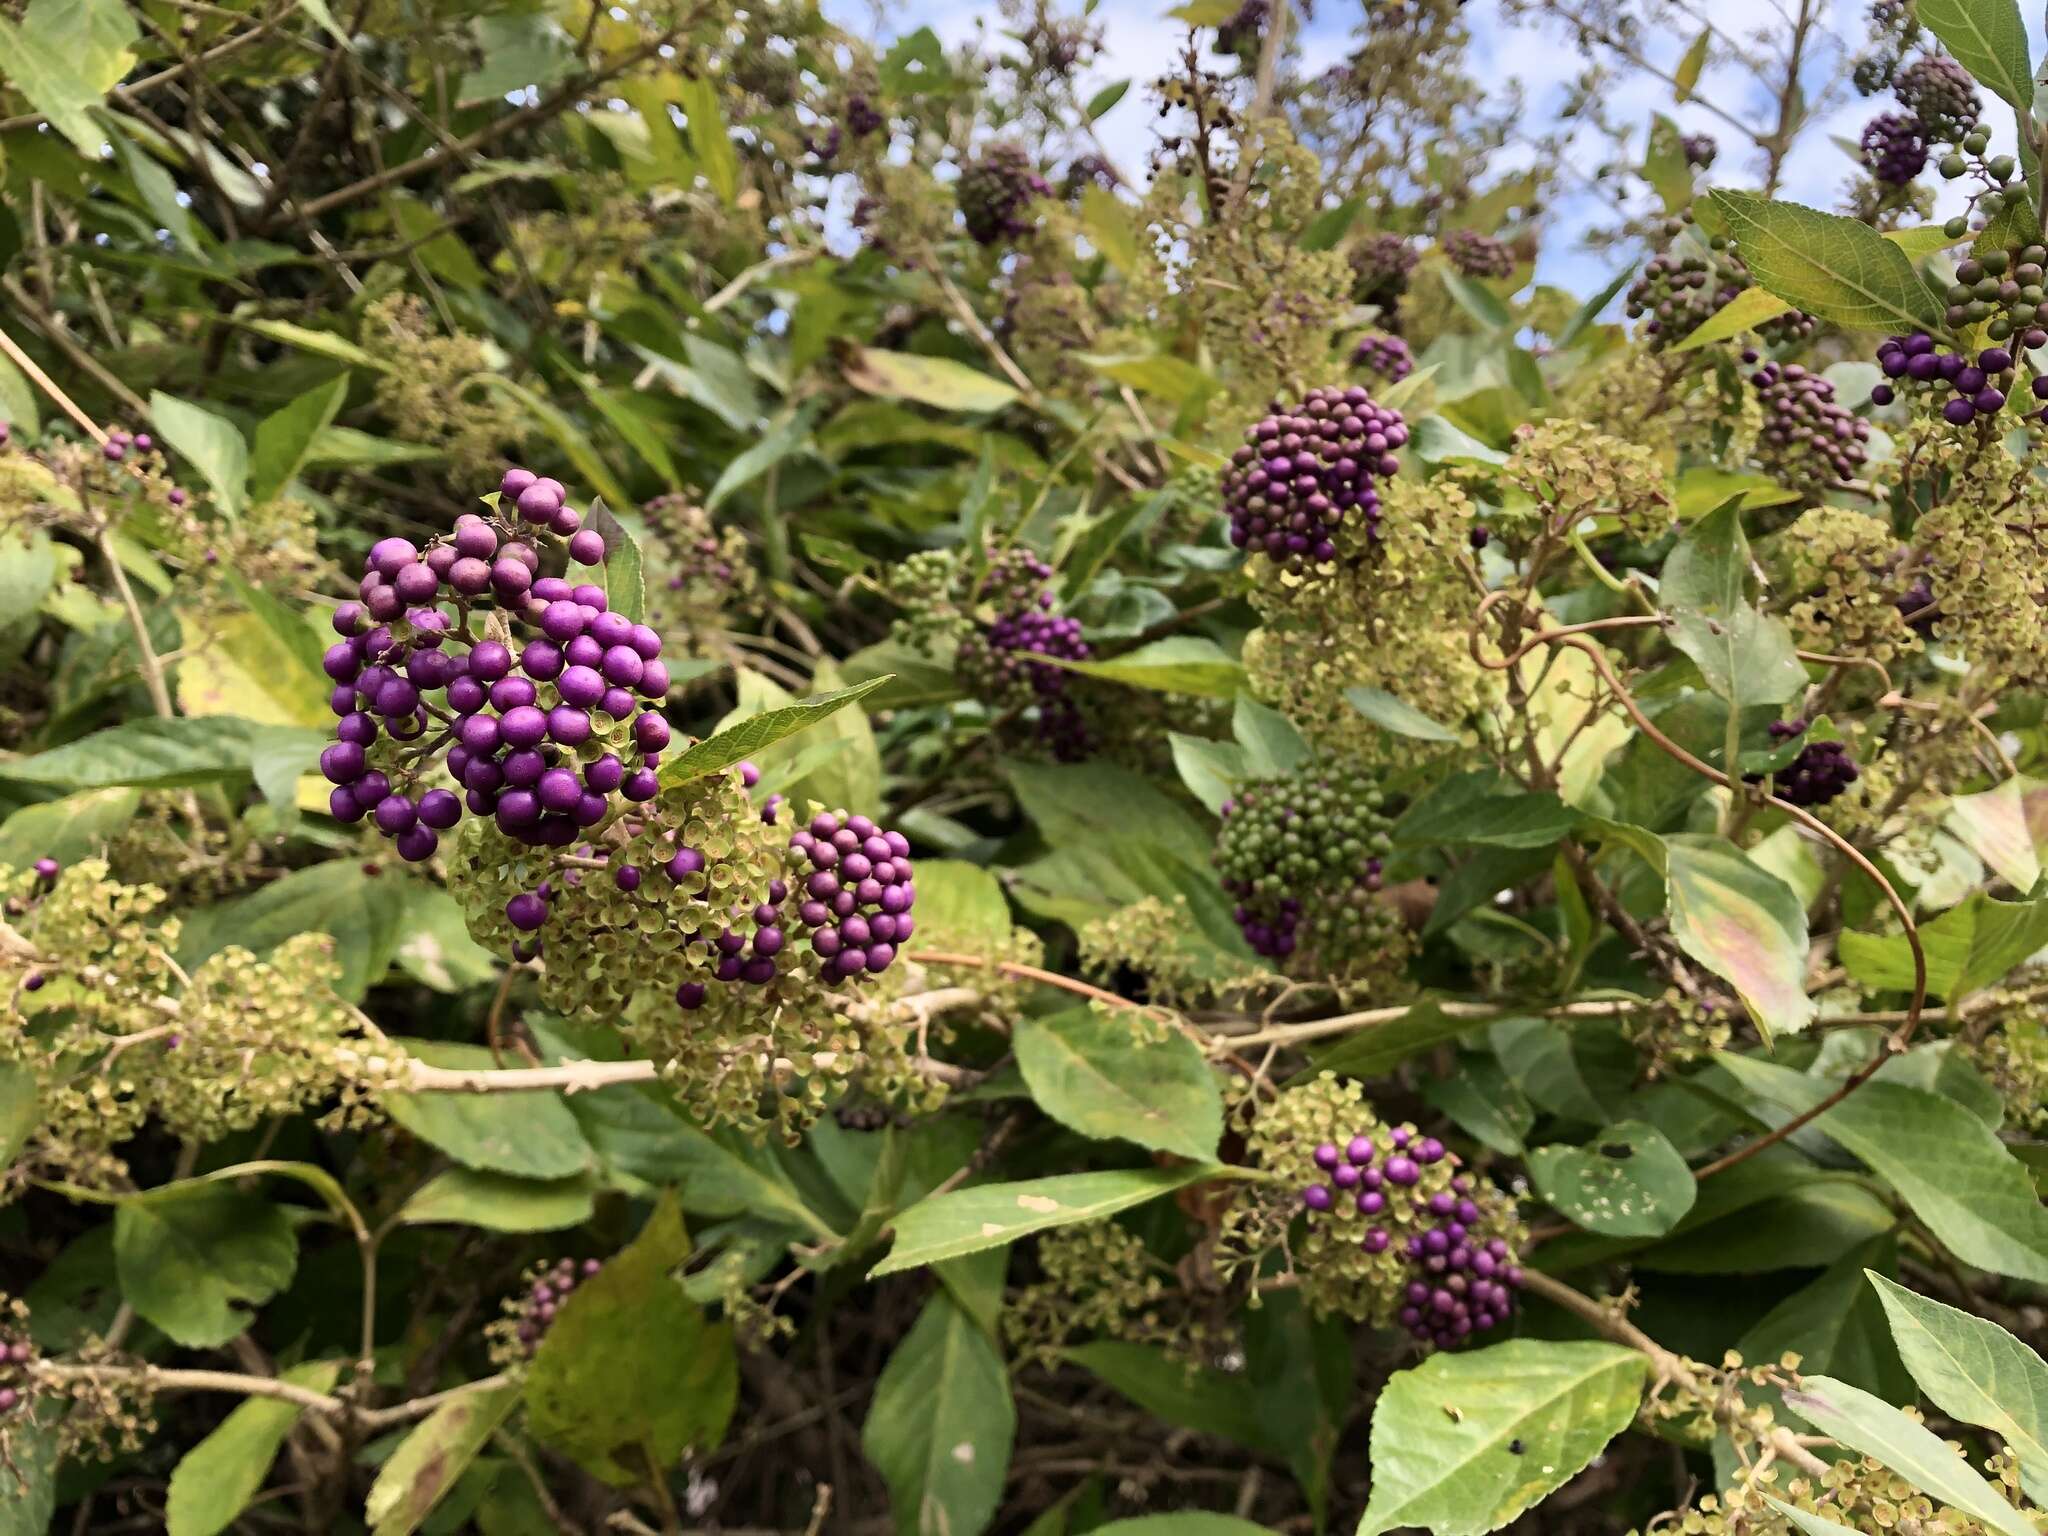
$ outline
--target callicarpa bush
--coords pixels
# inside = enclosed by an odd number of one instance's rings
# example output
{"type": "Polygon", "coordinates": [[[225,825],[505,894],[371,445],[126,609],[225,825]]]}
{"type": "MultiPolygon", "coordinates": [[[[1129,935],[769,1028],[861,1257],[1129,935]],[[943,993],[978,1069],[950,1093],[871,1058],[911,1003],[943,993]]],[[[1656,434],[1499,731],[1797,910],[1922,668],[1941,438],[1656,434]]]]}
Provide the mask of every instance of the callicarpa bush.
{"type": "Polygon", "coordinates": [[[2048,245],[2031,27],[2006,0],[1685,18],[1642,0],[1126,7],[1015,0],[961,41],[915,16],[799,6],[259,7],[16,0],[0,21],[0,1532],[898,1533],[2027,1535],[2043,1519],[2048,1041],[2048,245]]]}

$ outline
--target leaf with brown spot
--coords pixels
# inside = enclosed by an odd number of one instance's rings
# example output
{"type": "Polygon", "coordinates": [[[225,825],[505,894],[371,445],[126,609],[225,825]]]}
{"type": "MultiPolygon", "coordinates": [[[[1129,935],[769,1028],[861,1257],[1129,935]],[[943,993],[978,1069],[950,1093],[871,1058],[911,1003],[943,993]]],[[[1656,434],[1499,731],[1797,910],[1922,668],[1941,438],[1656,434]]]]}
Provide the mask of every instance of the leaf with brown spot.
{"type": "Polygon", "coordinates": [[[448,1401],[418,1425],[384,1464],[366,1502],[365,1515],[373,1524],[373,1536],[410,1536],[454,1485],[518,1403],[520,1388],[514,1383],[491,1389],[471,1392],[448,1401]]]}

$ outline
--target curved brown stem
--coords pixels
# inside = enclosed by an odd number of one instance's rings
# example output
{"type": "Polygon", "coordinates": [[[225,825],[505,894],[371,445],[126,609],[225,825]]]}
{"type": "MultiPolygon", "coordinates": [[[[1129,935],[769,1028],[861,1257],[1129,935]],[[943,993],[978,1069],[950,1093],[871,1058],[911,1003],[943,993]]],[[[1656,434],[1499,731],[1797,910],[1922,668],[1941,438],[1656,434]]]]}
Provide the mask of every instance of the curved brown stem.
{"type": "MultiPolygon", "coordinates": [[[[1821,1101],[1772,1130],[1699,1169],[1696,1176],[1703,1179],[1737,1165],[1806,1126],[1871,1079],[1889,1058],[1904,1051],[1920,1023],[1927,996],[1927,961],[1911,911],[1890,881],[1866,856],[1810,812],[1773,794],[1760,797],[1834,848],[1878,887],[1902,923],[1913,961],[1914,981],[1910,1005],[1901,1024],[1888,1036],[1874,1056],[1821,1101]]],[[[1638,729],[1662,751],[1706,779],[1740,795],[1746,790],[1732,775],[1710,765],[1662,733],[1646,715],[1615,672],[1603,649],[1583,637],[1588,630],[1657,622],[1661,616],[1601,620],[1589,624],[1539,629],[1505,659],[1489,660],[1481,651],[1478,621],[1499,602],[1512,599],[1510,592],[1490,593],[1475,612],[1469,647],[1476,662],[1490,670],[1504,670],[1537,645],[1561,645],[1584,652],[1638,729]]]]}

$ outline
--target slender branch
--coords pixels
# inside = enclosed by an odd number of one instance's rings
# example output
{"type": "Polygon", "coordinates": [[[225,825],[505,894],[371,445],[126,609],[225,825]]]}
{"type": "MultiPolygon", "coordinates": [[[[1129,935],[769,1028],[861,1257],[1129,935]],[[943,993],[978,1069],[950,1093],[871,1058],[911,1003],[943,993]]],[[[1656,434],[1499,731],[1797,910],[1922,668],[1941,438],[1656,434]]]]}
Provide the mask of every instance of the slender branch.
{"type": "MultiPolygon", "coordinates": [[[[1613,1309],[1540,1271],[1524,1270],[1523,1288],[1581,1319],[1610,1340],[1642,1353],[1651,1362],[1657,1381],[1670,1383],[1700,1401],[1712,1405],[1716,1417],[1727,1423],[1734,1413],[1715,1404],[1715,1395],[1699,1379],[1684,1358],[1663,1347],[1613,1309]]],[[[1782,1426],[1775,1426],[1762,1437],[1765,1445],[1781,1457],[1813,1476],[1825,1475],[1829,1465],[1809,1451],[1796,1435],[1782,1426]]]]}

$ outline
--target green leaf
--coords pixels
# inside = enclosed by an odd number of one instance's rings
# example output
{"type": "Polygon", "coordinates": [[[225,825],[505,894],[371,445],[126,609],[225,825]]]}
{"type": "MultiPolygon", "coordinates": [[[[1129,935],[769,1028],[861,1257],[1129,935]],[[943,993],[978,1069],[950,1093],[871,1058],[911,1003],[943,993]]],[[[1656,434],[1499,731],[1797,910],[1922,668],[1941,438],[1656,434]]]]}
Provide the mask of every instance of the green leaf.
{"type": "Polygon", "coordinates": [[[1794,1033],[1804,1029],[1818,1010],[1804,989],[1808,936],[1805,907],[1791,887],[1756,864],[1725,839],[1684,835],[1664,838],[1667,908],[1673,936],[1683,951],[1734,987],[1768,1040],[1773,1032],[1794,1033]]]}
{"type": "Polygon", "coordinates": [[[1858,1536],[1853,1529],[1791,1505],[1767,1493],[1763,1497],[1807,1536],[1858,1536]]]}
{"type": "Polygon", "coordinates": [[[1747,599],[1747,578],[1751,562],[1750,547],[1740,524],[1741,497],[1731,498],[1689,529],[1668,558],[1660,581],[1659,602],[1673,616],[1672,642],[1696,663],[1709,687],[1736,707],[1756,703],[1777,704],[1798,696],[1808,683],[1791,634],[1782,620],[1759,613],[1747,599]]]}
{"type": "Polygon", "coordinates": [[[873,1402],[862,1430],[862,1447],[889,1487],[896,1529],[903,1536],[975,1536],[987,1527],[1000,1504],[1016,1430],[1016,1415],[1005,1365],[988,1335],[945,1290],[935,1292],[876,1380],[873,1402]]]}
{"type": "Polygon", "coordinates": [[[1119,271],[1127,275],[1136,274],[1142,262],[1141,243],[1132,212],[1109,191],[1092,182],[1082,190],[1081,209],[1083,227],[1091,244],[1119,271]]]}
{"type": "Polygon", "coordinates": [[[1949,829],[2009,885],[2021,893],[2030,892],[2042,872],[2032,833],[2027,822],[2020,781],[2010,777],[1992,789],[1977,794],[1956,796],[1951,802],[1946,822],[1949,829]]]}
{"type": "Polygon", "coordinates": [[[1539,1195],[1569,1220],[1586,1230],[1610,1236],[1662,1236],[1691,1209],[1698,1190],[1690,1168],[1662,1132],[1642,1121],[1624,1121],[1608,1127],[1583,1147],[1554,1145],[1537,1148],[1529,1159],[1529,1173],[1539,1195]]]}
{"type": "MultiPolygon", "coordinates": [[[[471,1169],[535,1180],[568,1179],[588,1170],[591,1152],[573,1114],[559,1096],[545,1093],[485,1094],[434,1091],[385,1093],[382,1103],[393,1122],[471,1169]]],[[[487,1047],[398,1038],[394,1044],[433,1067],[486,1071],[496,1065],[487,1047]]]]}
{"type": "Polygon", "coordinates": [[[1975,1516],[2003,1536],[2039,1536],[2033,1525],[2000,1496],[1961,1455],[1923,1425],[1868,1392],[1827,1376],[1808,1376],[1797,1390],[1785,1391],[1784,1400],[1791,1411],[1843,1445],[1876,1460],[1939,1502],[1975,1516]]]}
{"type": "Polygon", "coordinates": [[[658,776],[664,788],[679,784],[728,768],[813,725],[880,688],[889,678],[883,675],[846,688],[810,697],[792,705],[755,714],[694,744],[662,766],[658,776]]]}
{"type": "Polygon", "coordinates": [[[116,788],[87,792],[26,806],[0,821],[0,868],[22,869],[45,855],[67,865],[104,852],[106,845],[132,821],[140,801],[139,793],[133,789],[116,788]]]}
{"type": "Polygon", "coordinates": [[[1558,841],[1578,824],[1579,814],[1552,793],[1520,791],[1512,782],[1487,769],[1451,777],[1410,806],[1397,823],[1394,835],[1398,842],[1414,845],[1473,845],[1512,848],[1545,848],[1558,841]]]}
{"type": "Polygon", "coordinates": [[[956,360],[860,347],[851,354],[844,367],[845,381],[864,392],[886,398],[911,400],[945,410],[979,413],[997,412],[1018,400],[1017,389],[956,360]]]}
{"type": "Polygon", "coordinates": [[[1014,928],[1008,903],[998,878],[988,869],[966,861],[921,859],[916,862],[917,920],[920,933],[945,937],[948,943],[930,947],[978,947],[1002,943],[1014,928]]]}
{"type": "Polygon", "coordinates": [[[1803,1371],[1834,1375],[1890,1398],[1911,1392],[1911,1383],[1890,1338],[1883,1311],[1865,1279],[1869,1262],[1892,1263],[1897,1240],[1888,1232],[1851,1248],[1816,1280],[1792,1293],[1761,1318],[1740,1339],[1735,1347],[1745,1360],[1769,1365],[1791,1351],[1799,1354],[1803,1371]]]}
{"type": "MultiPolygon", "coordinates": [[[[1220,808],[1232,795],[1236,782],[1250,775],[1245,749],[1239,743],[1214,741],[1171,732],[1169,740],[1175,766],[1183,784],[1212,814],[1220,814],[1220,808]]],[[[921,883],[923,867],[919,865],[919,878],[921,883]]]]}
{"type": "Polygon", "coordinates": [[[1210,639],[1197,636],[1168,636],[1116,657],[1100,661],[1071,661],[1046,655],[1037,659],[1098,679],[1164,693],[1220,699],[1233,697],[1244,685],[1243,665],[1210,639]]]}
{"type": "Polygon", "coordinates": [[[588,1221],[594,1212],[594,1184],[587,1173],[544,1181],[457,1167],[436,1175],[409,1198],[398,1218],[405,1225],[460,1224],[492,1231],[526,1233],[566,1229],[588,1221]]]}
{"type": "Polygon", "coordinates": [[[1488,1027],[1489,1042],[1510,1080],[1537,1106],[1563,1118],[1594,1125],[1605,1123],[1610,1115],[1586,1082],[1574,1055],[1572,1030],[1560,1021],[1540,1018],[1495,1019],[1488,1027]]]}
{"type": "Polygon", "coordinates": [[[739,191],[739,160],[722,115],[716,80],[706,72],[683,78],[677,99],[686,116],[691,147],[701,173],[727,208],[735,206],[739,191]]]}
{"type": "Polygon", "coordinates": [[[1771,201],[1753,193],[1715,189],[1710,203],[1725,219],[1756,282],[1796,307],[1843,328],[1897,331],[1940,328],[1940,309],[1902,250],[1862,222],[1789,203],[1771,201]]]}
{"type": "Polygon", "coordinates": [[[108,135],[94,116],[109,91],[135,63],[131,49],[138,37],[137,23],[122,0],[32,0],[18,25],[0,19],[0,55],[6,78],[92,162],[97,162],[108,135]]]}
{"type": "Polygon", "coordinates": [[[1305,767],[1315,757],[1313,748],[1284,714],[1258,702],[1248,694],[1240,694],[1233,707],[1232,730],[1235,740],[1243,749],[1245,774],[1252,777],[1271,778],[1289,775],[1305,767]]]}
{"type": "Polygon", "coordinates": [[[1508,330],[1514,323],[1513,316],[1505,303],[1490,289],[1446,265],[1438,275],[1453,300],[1474,320],[1485,329],[1496,332],[1508,330]]]}
{"type": "Polygon", "coordinates": [[[1043,1018],[1026,1020],[1016,1027],[1013,1044],[1025,1081],[1041,1110],[1071,1129],[1096,1139],[1121,1139],[1200,1162],[1214,1160],[1223,1127],[1221,1095],[1199,1047],[1177,1029],[1158,1042],[1139,1038],[1124,1011],[1099,1010],[1085,1005],[1043,1018]]]}
{"type": "Polygon", "coordinates": [[[344,859],[308,866],[219,905],[186,913],[176,954],[189,972],[229,945],[239,945],[259,955],[304,932],[324,932],[334,939],[333,956],[342,971],[335,990],[350,1001],[359,1001],[370,986],[382,978],[394,955],[406,907],[402,891],[406,879],[396,874],[369,875],[359,861],[344,859]]]}
{"type": "Polygon", "coordinates": [[[501,958],[471,939],[460,904],[446,888],[419,883],[407,887],[402,930],[403,936],[391,958],[411,978],[441,993],[456,993],[497,980],[501,973],[501,958]]]}
{"type": "Polygon", "coordinates": [[[1951,1417],[1995,1432],[2018,1461],[2023,1488],[2037,1504],[2048,1494],[2048,1364],[2032,1349],[1998,1324],[1923,1296],[1873,1272],[1865,1272],[1884,1309],[1903,1363],[1925,1395],[1951,1417]]]}
{"type": "Polygon", "coordinates": [[[2033,102],[2033,77],[2025,25],[2015,0],[1919,0],[1914,13],[1974,78],[2017,110],[2023,124],[2028,121],[2033,102]]]}
{"type": "Polygon", "coordinates": [[[1093,95],[1085,105],[1084,112],[1087,121],[1091,124],[1098,121],[1121,102],[1129,88],[1132,81],[1125,79],[1104,87],[1093,95]]]}
{"type": "Polygon", "coordinates": [[[1343,696],[1349,704],[1367,719],[1396,735],[1430,742],[1454,744],[1462,740],[1458,733],[1440,724],[1393,695],[1382,690],[1364,687],[1353,687],[1344,690],[1343,696]]]}
{"type": "Polygon", "coordinates": [[[1108,378],[1170,403],[1178,409],[1202,400],[1216,392],[1221,385],[1213,374],[1186,360],[1165,353],[1123,358],[1081,353],[1078,359],[1108,378]]]}
{"type": "Polygon", "coordinates": [[[1099,1339],[1064,1350],[1063,1359],[1079,1364],[1157,1419],[1198,1433],[1218,1435],[1247,1447],[1278,1449],[1254,1402],[1247,1398],[1243,1377],[1190,1363],[1156,1346],[1118,1339],[1099,1339]]]}
{"type": "Polygon", "coordinates": [[[249,318],[234,322],[246,329],[286,345],[351,366],[378,372],[389,372],[392,365],[353,342],[331,332],[314,329],[275,319],[249,318]]]}
{"type": "Polygon", "coordinates": [[[59,1496],[61,1448],[55,1416],[31,1417],[11,1427],[10,1455],[13,1469],[0,1476],[0,1536],[48,1536],[59,1496]]]}
{"type": "MultiPolygon", "coordinates": [[[[1919,928],[1931,996],[1957,998],[2000,979],[2048,943],[2048,899],[2029,902],[2001,902],[1979,891],[1919,928]]],[[[1903,935],[1871,935],[1850,931],[1838,936],[1838,956],[1852,977],[1872,988],[1907,991],[1913,984],[1911,950],[1903,935]]]]}
{"type": "Polygon", "coordinates": [[[1673,82],[1677,101],[1682,104],[1690,99],[1706,62],[1711,38],[1711,30],[1703,29],[1682,57],[1674,72],[1673,82]]]}
{"type": "Polygon", "coordinates": [[[346,398],[349,386],[347,375],[341,375],[299,396],[258,424],[249,473],[249,491],[252,502],[260,504],[276,498],[305,463],[319,434],[330,426],[346,398]]]}
{"type": "Polygon", "coordinates": [[[586,516],[586,525],[601,534],[605,544],[604,583],[609,608],[637,625],[644,620],[646,612],[646,592],[643,555],[631,531],[599,500],[592,503],[586,516]]]}
{"type": "Polygon", "coordinates": [[[259,728],[246,721],[225,717],[163,719],[151,716],[134,719],[43,753],[0,762],[0,779],[67,790],[114,788],[161,789],[209,784],[250,774],[252,743],[259,728]]]}
{"type": "MultiPolygon", "coordinates": [[[[1881,1080],[1867,1083],[1812,1122],[1812,1127],[1866,1164],[1893,1187],[1922,1222],[1958,1258],[1967,1264],[2024,1279],[2048,1281],[2048,1217],[2026,1171],[1993,1131],[1965,1107],[1943,1096],[1881,1080]]],[[[1749,1093],[1780,1112],[1794,1115],[1813,1108],[1831,1089],[1827,1081],[1725,1051],[1715,1057],[1749,1093]]]]}
{"type": "Polygon", "coordinates": [[[1641,1399],[1648,1362],[1635,1351],[1607,1343],[1515,1340],[1475,1351],[1439,1354],[1391,1378],[1373,1410],[1370,1449],[1374,1478],[1357,1536],[1373,1536],[1402,1527],[1423,1526],[1436,1536],[1479,1536],[1500,1528],[1578,1474],[1632,1420],[1641,1399]]]}
{"type": "Polygon", "coordinates": [[[121,1201],[114,1224],[115,1253],[121,1293],[141,1317],[187,1348],[215,1348],[240,1335],[252,1322],[251,1308],[261,1305],[289,1285],[296,1267],[297,1245],[291,1224],[280,1208],[263,1199],[216,1184],[171,1185],[121,1201]]]}
{"type": "Polygon", "coordinates": [[[245,505],[249,470],[249,448],[238,429],[225,417],[160,391],[151,395],[151,419],[163,441],[198,471],[226,513],[238,515],[245,505]]]}
{"type": "MultiPolygon", "coordinates": [[[[180,1459],[170,1479],[165,1515],[169,1536],[214,1536],[230,1528],[262,1488],[267,1475],[291,1429],[305,1410],[295,1403],[252,1397],[242,1402],[213,1430],[180,1459]]],[[[281,1373],[281,1380],[321,1393],[329,1393],[340,1376],[341,1362],[325,1361],[301,1364],[281,1373]]]]}
{"type": "Polygon", "coordinates": [[[1675,216],[1683,212],[1693,200],[1694,182],[1692,169],[1686,156],[1680,131],[1670,118],[1660,113],[1653,115],[1648,133],[1643,175],[1657,193],[1667,214],[1675,216]]]}
{"type": "Polygon", "coordinates": [[[1796,307],[1765,288],[1752,287],[1744,289],[1691,332],[1672,351],[1679,352],[1694,350],[1756,330],[1764,322],[1792,310],[1796,307]]]}
{"type": "Polygon", "coordinates": [[[1195,1510],[1185,1510],[1116,1520],[1093,1527],[1089,1536],[1273,1536],[1267,1528],[1234,1516],[1195,1510]]]}
{"type": "Polygon", "coordinates": [[[1300,249],[1311,252],[1330,251],[1346,236],[1365,207],[1365,198],[1351,198],[1335,206],[1320,210],[1299,239],[1300,249]]]}
{"type": "Polygon", "coordinates": [[[708,1323],[703,1312],[689,1301],[672,1273],[692,1251],[672,1195],[663,1197],[637,1238],[570,1294],[544,1336],[527,1375],[524,1392],[529,1424],[535,1436],[564,1452],[587,1472],[617,1487],[664,1476],[688,1447],[710,1448],[722,1438],[737,1397],[737,1367],[730,1327],[708,1323]]]}
{"type": "Polygon", "coordinates": [[[746,486],[804,445],[809,436],[811,423],[808,414],[800,412],[773,428],[745,451],[728,463],[709,493],[705,505],[707,512],[716,511],[729,496],[746,486]]]}
{"type": "Polygon", "coordinates": [[[411,1536],[462,1476],[519,1403],[522,1388],[515,1382],[492,1389],[466,1392],[446,1402],[411,1431],[379,1469],[363,1512],[373,1528],[373,1536],[411,1536]]]}
{"type": "Polygon", "coordinates": [[[898,1214],[892,1251],[870,1271],[870,1279],[1011,1242],[1021,1236],[1056,1226],[1101,1219],[1220,1173],[1207,1165],[1080,1173],[1019,1182],[965,1187],[923,1200],[898,1214]]]}

